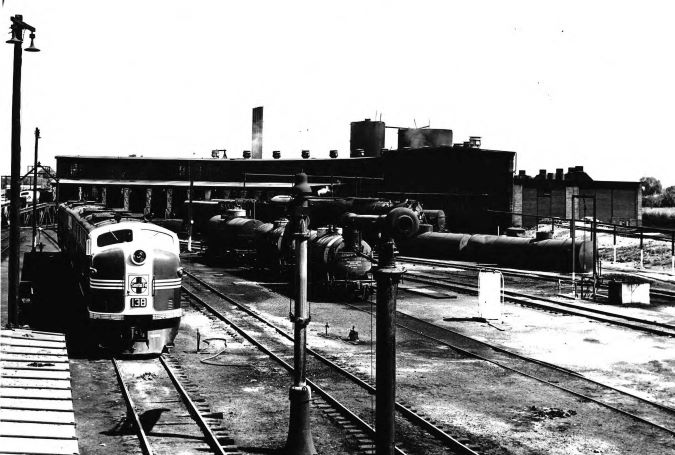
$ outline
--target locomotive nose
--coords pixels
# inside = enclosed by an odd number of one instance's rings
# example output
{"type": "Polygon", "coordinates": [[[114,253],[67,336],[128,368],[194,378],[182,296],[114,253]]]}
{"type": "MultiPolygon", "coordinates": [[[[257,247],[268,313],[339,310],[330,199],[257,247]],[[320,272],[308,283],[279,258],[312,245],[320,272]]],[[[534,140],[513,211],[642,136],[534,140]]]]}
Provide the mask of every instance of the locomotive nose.
{"type": "Polygon", "coordinates": [[[144,263],[146,259],[147,255],[144,251],[139,249],[135,251],[132,255],[132,260],[135,264],[140,265],[144,263]]]}

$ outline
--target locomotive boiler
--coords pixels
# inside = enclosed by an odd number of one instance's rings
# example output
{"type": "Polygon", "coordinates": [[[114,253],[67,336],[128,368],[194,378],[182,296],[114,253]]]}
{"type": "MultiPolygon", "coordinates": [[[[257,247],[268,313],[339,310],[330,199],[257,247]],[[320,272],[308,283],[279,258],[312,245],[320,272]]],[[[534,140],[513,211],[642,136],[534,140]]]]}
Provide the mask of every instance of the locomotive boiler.
{"type": "Polygon", "coordinates": [[[182,314],[180,294],[182,271],[180,264],[178,239],[175,233],[130,214],[109,210],[99,204],[77,203],[63,203],[58,208],[58,238],[60,246],[76,273],[85,303],[90,327],[99,344],[119,354],[159,354],[176,336],[182,314]]]}

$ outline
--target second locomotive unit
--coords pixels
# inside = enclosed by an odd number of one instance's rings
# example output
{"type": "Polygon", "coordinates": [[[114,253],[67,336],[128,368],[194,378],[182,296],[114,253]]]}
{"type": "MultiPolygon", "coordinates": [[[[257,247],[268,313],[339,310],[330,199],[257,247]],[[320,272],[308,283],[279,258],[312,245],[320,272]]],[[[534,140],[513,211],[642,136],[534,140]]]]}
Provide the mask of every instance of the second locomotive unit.
{"type": "Polygon", "coordinates": [[[59,206],[58,215],[58,236],[60,247],[70,261],[77,276],[86,307],[90,328],[101,345],[119,354],[160,354],[167,344],[171,344],[176,336],[182,314],[180,295],[182,271],[179,255],[179,242],[175,233],[146,221],[141,217],[108,209],[99,204],[83,203],[66,203],[59,206]]]}

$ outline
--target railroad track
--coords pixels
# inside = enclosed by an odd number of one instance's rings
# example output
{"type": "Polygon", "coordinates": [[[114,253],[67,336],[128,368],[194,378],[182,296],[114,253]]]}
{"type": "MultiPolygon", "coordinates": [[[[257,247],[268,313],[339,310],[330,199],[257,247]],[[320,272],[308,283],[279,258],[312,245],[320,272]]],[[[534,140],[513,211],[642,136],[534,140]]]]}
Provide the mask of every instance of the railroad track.
{"type": "Polygon", "coordinates": [[[219,426],[221,415],[212,412],[202,398],[195,397],[196,387],[189,380],[175,359],[162,357],[150,360],[112,359],[112,363],[127,409],[127,423],[136,431],[141,451],[145,455],[156,453],[186,453],[203,452],[221,455],[241,453],[223,428],[219,426]]]}
{"type": "MultiPolygon", "coordinates": [[[[9,253],[9,233],[3,235],[0,244],[2,248],[0,257],[3,261],[9,253]]],[[[46,230],[48,229],[43,229],[42,232],[43,236],[58,249],[60,250],[57,240],[46,230]]],[[[24,230],[29,230],[33,228],[22,226],[20,237],[22,235],[24,230]]]]}
{"type": "MultiPolygon", "coordinates": [[[[521,291],[503,290],[505,300],[514,303],[560,313],[584,317],[611,324],[618,325],[662,336],[675,336],[675,326],[657,321],[652,321],[590,307],[574,303],[565,302],[541,296],[525,294],[521,291]]],[[[464,282],[431,276],[422,272],[409,271],[405,276],[405,280],[409,282],[415,282],[453,290],[470,294],[478,294],[478,286],[464,282]]]]}
{"type": "MultiPolygon", "coordinates": [[[[447,328],[439,326],[403,312],[397,311],[397,326],[418,336],[447,347],[465,356],[481,360],[526,377],[574,396],[584,401],[590,401],[633,420],[675,436],[675,408],[650,400],[586,377],[578,373],[550,363],[521,355],[499,346],[472,338],[447,328]],[[493,353],[490,357],[485,355],[486,347],[493,353]]],[[[233,302],[233,300],[188,272],[193,277],[204,286],[227,301],[233,302]]],[[[370,306],[366,307],[345,303],[343,304],[356,310],[372,314],[370,306]]],[[[283,332],[273,324],[266,323],[276,331],[283,332]]],[[[243,304],[240,309],[254,313],[243,304]]],[[[414,409],[411,405],[400,404],[405,408],[414,409]]]]}
{"type": "MultiPolygon", "coordinates": [[[[397,310],[397,327],[413,333],[421,337],[452,349],[457,352],[471,358],[479,359],[560,390],[586,401],[590,401],[619,413],[631,419],[659,429],[675,437],[675,408],[670,407],[638,396],[584,376],[572,371],[550,363],[524,356],[496,345],[476,339],[397,310]],[[484,355],[486,347],[493,351],[492,357],[484,355]]],[[[375,315],[370,309],[347,303],[342,303],[352,309],[375,315]]]]}
{"type": "MultiPolygon", "coordinates": [[[[425,265],[448,268],[456,268],[468,271],[478,271],[487,268],[499,270],[504,276],[508,276],[533,280],[572,284],[573,280],[569,274],[565,274],[550,272],[546,272],[526,271],[493,267],[489,265],[476,265],[455,261],[427,259],[403,256],[397,258],[400,262],[421,265],[425,265]]],[[[651,287],[650,292],[652,297],[667,299],[671,299],[675,303],[675,290],[651,287]]],[[[577,277],[575,281],[580,282],[581,277],[577,277]]],[[[606,288],[606,285],[601,285],[601,288],[606,288]]]]}
{"type": "MultiPolygon", "coordinates": [[[[258,327],[262,325],[273,330],[275,336],[292,341],[292,336],[247,306],[231,298],[188,271],[187,275],[202,289],[206,289],[221,302],[225,301],[239,310],[228,317],[184,285],[183,289],[190,299],[205,311],[229,325],[244,338],[264,352],[288,371],[292,372],[292,353],[287,343],[281,346],[277,343],[275,348],[268,346],[274,341],[266,339],[267,346],[249,334],[248,321],[255,320],[258,327]],[[241,313],[245,314],[247,318],[240,318],[241,313]],[[237,321],[232,320],[236,317],[237,321]]],[[[339,417],[343,426],[355,434],[361,448],[368,454],[374,447],[375,430],[361,415],[369,415],[371,410],[361,405],[353,405],[360,409],[354,412],[318,384],[319,380],[307,380],[316,396],[322,397],[326,405],[332,408],[328,413],[339,417]]],[[[469,442],[462,442],[452,436],[441,424],[435,423],[406,402],[399,401],[395,405],[399,418],[405,419],[408,423],[434,437],[443,453],[448,450],[458,454],[474,455],[478,453],[470,445],[476,445],[469,442]]],[[[329,382],[333,388],[337,380],[334,373],[336,372],[345,380],[359,388],[369,396],[375,395],[375,387],[367,377],[340,363],[336,357],[324,355],[316,350],[307,348],[308,358],[318,362],[312,362],[311,369],[314,378],[321,377],[330,378],[329,382]],[[325,369],[319,369],[321,364],[325,369]]],[[[396,450],[399,454],[404,453],[404,448],[400,443],[396,450]]]]}

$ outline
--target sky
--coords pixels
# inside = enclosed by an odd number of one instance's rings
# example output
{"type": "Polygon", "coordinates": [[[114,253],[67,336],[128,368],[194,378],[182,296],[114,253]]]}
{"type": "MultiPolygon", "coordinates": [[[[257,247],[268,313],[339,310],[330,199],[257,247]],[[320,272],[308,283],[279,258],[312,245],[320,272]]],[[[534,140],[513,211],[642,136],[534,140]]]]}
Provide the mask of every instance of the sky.
{"type": "MultiPolygon", "coordinates": [[[[481,135],[484,148],[517,152],[517,167],[535,175],[538,170],[581,165],[596,180],[637,180],[643,176],[656,176],[666,186],[675,185],[675,65],[673,56],[675,3],[667,1],[622,2],[618,1],[384,1],[299,2],[295,1],[104,1],[5,0],[0,19],[8,28],[10,15],[23,14],[25,21],[37,28],[35,43],[41,53],[23,53],[22,108],[22,172],[32,163],[35,127],[41,128],[40,162],[55,165],[55,155],[209,157],[212,149],[227,148],[229,157],[241,157],[242,151],[251,148],[251,108],[264,105],[263,158],[270,158],[273,150],[282,150],[282,157],[299,157],[301,149],[309,149],[314,157],[327,157],[330,149],[349,155],[349,122],[376,117],[393,126],[427,125],[453,130],[456,143],[481,135]]],[[[9,174],[13,46],[6,44],[0,58],[0,143],[3,150],[0,173],[9,174]]],[[[389,132],[386,147],[395,147],[394,129],[389,132]]]]}

